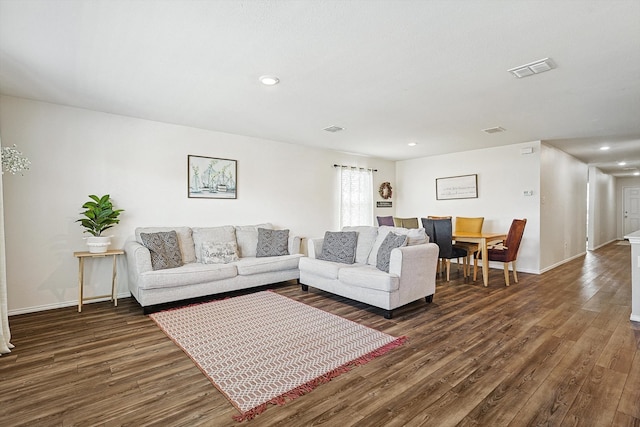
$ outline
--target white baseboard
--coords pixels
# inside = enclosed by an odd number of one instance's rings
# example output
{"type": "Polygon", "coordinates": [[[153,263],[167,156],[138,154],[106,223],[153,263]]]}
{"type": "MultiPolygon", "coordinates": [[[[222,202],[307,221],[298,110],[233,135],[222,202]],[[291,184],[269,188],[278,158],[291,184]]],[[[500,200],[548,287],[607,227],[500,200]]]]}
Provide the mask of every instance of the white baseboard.
{"type": "MultiPolygon", "coordinates": [[[[79,305],[77,300],[73,300],[71,301],[66,301],[52,304],[48,304],[39,306],[29,307],[20,309],[8,310],[8,315],[10,316],[43,311],[67,307],[79,305]]],[[[83,305],[84,305],[96,302],[109,301],[110,297],[106,297],[84,302],[83,305]]],[[[118,299],[131,297],[130,292],[126,292],[118,294],[118,299]]]]}
{"type": "Polygon", "coordinates": [[[630,320],[636,322],[640,322],[640,315],[636,315],[632,314],[631,313],[630,320]]]}
{"type": "Polygon", "coordinates": [[[551,270],[573,260],[581,257],[586,255],[586,251],[581,253],[552,265],[541,270],[541,273],[543,273],[551,270]]]}
{"type": "Polygon", "coordinates": [[[603,243],[592,249],[589,250],[596,250],[601,248],[614,242],[619,240],[623,240],[624,239],[619,239],[615,238],[617,239],[613,239],[607,242],[603,243]]]}

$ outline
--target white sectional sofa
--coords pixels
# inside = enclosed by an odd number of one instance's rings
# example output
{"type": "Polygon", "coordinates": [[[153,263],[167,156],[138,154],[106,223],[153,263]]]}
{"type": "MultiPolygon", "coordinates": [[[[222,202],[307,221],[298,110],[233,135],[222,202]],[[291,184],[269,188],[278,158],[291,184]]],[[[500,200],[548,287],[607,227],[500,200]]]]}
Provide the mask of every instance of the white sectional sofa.
{"type": "Polygon", "coordinates": [[[422,298],[431,303],[435,292],[436,271],[439,249],[436,244],[428,242],[424,229],[414,230],[389,226],[367,227],[346,227],[341,231],[354,232],[358,235],[354,263],[345,263],[318,259],[323,251],[324,239],[320,238],[309,239],[308,248],[308,257],[300,258],[300,282],[305,292],[309,286],[384,309],[384,317],[390,319],[394,309],[422,298]],[[391,250],[388,262],[388,272],[378,269],[378,252],[389,232],[409,236],[407,246],[398,247],[391,250]]]}
{"type": "Polygon", "coordinates": [[[289,230],[279,230],[270,234],[263,230],[273,230],[273,226],[267,223],[247,226],[197,227],[144,227],[135,229],[135,237],[126,242],[125,249],[127,259],[129,288],[131,293],[144,309],[145,313],[153,310],[151,306],[171,302],[270,284],[299,278],[300,236],[284,236],[289,230]],[[152,263],[152,252],[145,244],[145,238],[149,247],[158,242],[169,247],[168,256],[158,256],[163,251],[157,249],[152,263]],[[280,241],[285,237],[284,244],[277,248],[268,245],[267,239],[262,237],[276,234],[280,241]],[[173,235],[177,240],[178,251],[171,239],[173,235]],[[268,252],[274,249],[279,253],[271,257],[268,252]],[[237,258],[232,254],[234,246],[237,258]]]}

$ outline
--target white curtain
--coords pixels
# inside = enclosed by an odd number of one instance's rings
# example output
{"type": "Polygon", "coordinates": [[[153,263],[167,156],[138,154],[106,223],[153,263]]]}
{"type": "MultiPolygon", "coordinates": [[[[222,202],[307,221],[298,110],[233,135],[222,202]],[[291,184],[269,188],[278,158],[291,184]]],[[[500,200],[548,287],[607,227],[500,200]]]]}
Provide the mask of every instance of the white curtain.
{"type": "Polygon", "coordinates": [[[7,293],[6,268],[5,248],[4,225],[4,218],[2,182],[2,176],[0,173],[0,354],[9,353],[13,346],[10,342],[11,335],[10,334],[8,318],[7,293]]]}
{"type": "Polygon", "coordinates": [[[340,167],[340,193],[341,197],[340,202],[340,227],[348,226],[373,225],[373,170],[365,169],[344,167],[340,167]]]}

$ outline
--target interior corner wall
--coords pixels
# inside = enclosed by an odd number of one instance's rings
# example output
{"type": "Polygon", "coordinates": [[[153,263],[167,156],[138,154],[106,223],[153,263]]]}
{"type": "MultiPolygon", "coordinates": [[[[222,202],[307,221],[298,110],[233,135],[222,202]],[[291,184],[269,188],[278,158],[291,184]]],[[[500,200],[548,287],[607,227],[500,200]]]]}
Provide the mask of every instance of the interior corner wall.
{"type": "Polygon", "coordinates": [[[541,144],[540,184],[541,190],[540,205],[541,231],[540,238],[541,262],[540,266],[542,271],[546,271],[586,253],[587,186],[588,174],[588,169],[587,165],[560,150],[545,144],[541,144]]]}
{"type": "Polygon", "coordinates": [[[589,166],[588,171],[589,193],[588,218],[588,240],[587,249],[594,250],[616,239],[616,178],[603,172],[595,166],[589,166]]]}
{"type": "MultiPolygon", "coordinates": [[[[291,233],[305,238],[323,236],[325,231],[338,229],[337,176],[333,163],[378,169],[374,176],[374,200],[379,199],[377,191],[380,182],[394,180],[396,164],[391,161],[163,123],[5,96],[0,96],[0,135],[4,146],[16,145],[33,163],[24,176],[4,174],[4,203],[9,314],[15,314],[77,304],[78,291],[78,262],[72,252],[86,250],[81,227],[76,221],[89,194],[110,194],[116,207],[125,210],[118,225],[112,229],[114,247],[121,247],[137,226],[197,226],[238,225],[271,222],[277,227],[290,229],[291,233]],[[237,160],[238,199],[193,199],[187,197],[187,155],[196,155],[237,160]]],[[[110,263],[88,260],[85,291],[87,296],[108,294],[110,290],[110,263]]],[[[120,256],[118,263],[118,294],[128,294],[126,260],[120,256]]],[[[376,209],[374,215],[394,215],[391,209],[376,209]]]]}
{"type": "MultiPolygon", "coordinates": [[[[539,273],[540,253],[540,220],[539,215],[540,173],[540,141],[530,142],[416,159],[400,161],[396,164],[397,203],[396,214],[403,217],[450,216],[485,217],[483,231],[492,232],[507,232],[514,218],[527,218],[527,223],[517,262],[518,271],[533,273],[539,273]],[[477,174],[478,190],[478,198],[447,200],[436,200],[436,178],[477,174]],[[533,148],[532,153],[523,155],[522,148],[533,148]],[[532,191],[533,195],[525,197],[525,191],[532,191]]],[[[492,267],[503,268],[496,264],[492,267]]]]}

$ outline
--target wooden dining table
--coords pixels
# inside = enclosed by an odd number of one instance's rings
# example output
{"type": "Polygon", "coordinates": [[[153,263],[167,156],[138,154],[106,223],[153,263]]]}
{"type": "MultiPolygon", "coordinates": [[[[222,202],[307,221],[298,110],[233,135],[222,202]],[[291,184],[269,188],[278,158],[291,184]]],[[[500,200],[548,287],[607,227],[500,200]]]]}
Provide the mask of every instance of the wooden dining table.
{"type": "Polygon", "coordinates": [[[452,239],[458,242],[478,243],[480,247],[480,251],[483,255],[482,258],[483,278],[484,286],[488,287],[488,272],[489,262],[488,257],[484,255],[487,251],[488,244],[506,239],[507,235],[503,233],[493,233],[483,232],[479,233],[469,232],[454,232],[452,239]]]}

